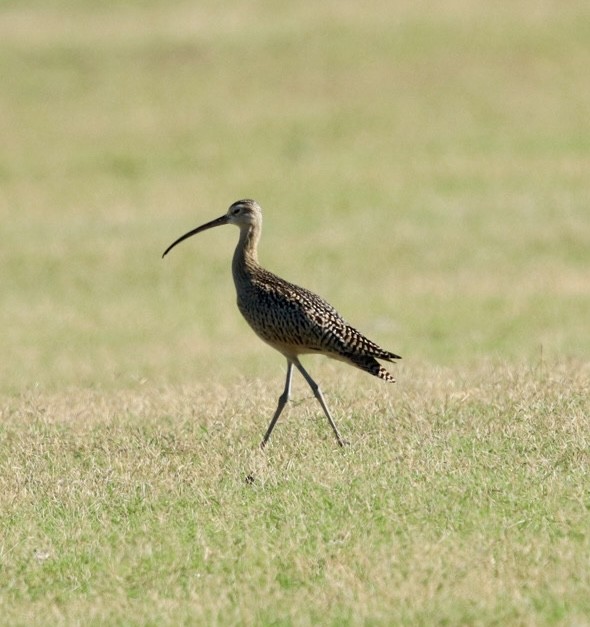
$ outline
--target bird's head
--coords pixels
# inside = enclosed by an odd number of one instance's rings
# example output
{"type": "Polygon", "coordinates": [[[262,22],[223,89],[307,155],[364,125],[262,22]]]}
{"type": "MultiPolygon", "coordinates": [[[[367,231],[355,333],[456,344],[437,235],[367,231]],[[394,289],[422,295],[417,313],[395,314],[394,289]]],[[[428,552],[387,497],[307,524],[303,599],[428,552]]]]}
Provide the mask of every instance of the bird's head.
{"type": "Polygon", "coordinates": [[[173,242],[165,251],[162,256],[164,257],[171,249],[181,242],[190,237],[211,228],[227,224],[234,224],[243,229],[250,227],[256,227],[260,229],[262,222],[262,211],[260,206],[256,201],[249,199],[244,199],[232,203],[225,214],[188,232],[173,242]]]}
{"type": "Polygon", "coordinates": [[[245,226],[259,226],[262,221],[262,211],[260,206],[255,200],[249,199],[243,199],[235,202],[229,207],[226,214],[227,222],[229,224],[235,224],[240,227],[245,226]]]}

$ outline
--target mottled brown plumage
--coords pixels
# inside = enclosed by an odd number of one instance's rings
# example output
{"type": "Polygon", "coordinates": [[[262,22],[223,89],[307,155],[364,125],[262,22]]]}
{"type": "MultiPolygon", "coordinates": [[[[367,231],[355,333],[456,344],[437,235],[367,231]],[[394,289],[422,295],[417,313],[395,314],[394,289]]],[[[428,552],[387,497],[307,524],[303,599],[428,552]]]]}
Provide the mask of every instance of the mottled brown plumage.
{"type": "Polygon", "coordinates": [[[306,289],[286,281],[261,267],[257,258],[257,246],[260,238],[262,223],[262,210],[255,201],[246,199],[235,202],[229,208],[226,214],[183,235],[166,249],[164,256],[177,244],[191,236],[210,228],[226,224],[236,224],[240,229],[240,237],[232,260],[232,272],[237,294],[238,308],[248,323],[259,337],[286,357],[288,364],[286,384],[272,420],[261,444],[264,447],[289,397],[293,364],[299,370],[311,387],[330,423],[338,441],[342,446],[343,441],[330,414],[320,389],[300,363],[298,356],[307,353],[317,353],[346,362],[388,382],[394,382],[394,378],[379,364],[378,359],[391,362],[401,357],[380,347],[344,321],[335,309],[322,298],[306,289]]]}

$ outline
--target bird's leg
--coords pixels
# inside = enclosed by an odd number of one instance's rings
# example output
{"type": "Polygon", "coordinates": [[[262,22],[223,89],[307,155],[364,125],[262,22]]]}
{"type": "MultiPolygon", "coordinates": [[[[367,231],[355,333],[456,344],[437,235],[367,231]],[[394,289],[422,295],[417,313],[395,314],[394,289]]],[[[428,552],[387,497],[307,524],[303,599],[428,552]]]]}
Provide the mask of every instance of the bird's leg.
{"type": "Polygon", "coordinates": [[[294,363],[305,379],[313,391],[314,395],[321,405],[324,412],[336,437],[338,443],[342,448],[347,442],[343,440],[327,407],[322,393],[318,385],[307,372],[299,361],[295,359],[294,363]]]}
{"type": "Polygon", "coordinates": [[[278,401],[278,405],[274,415],[260,445],[263,450],[266,445],[273,429],[281,413],[289,399],[290,395],[293,363],[288,359],[288,365],[286,377],[285,388],[278,401]]]}

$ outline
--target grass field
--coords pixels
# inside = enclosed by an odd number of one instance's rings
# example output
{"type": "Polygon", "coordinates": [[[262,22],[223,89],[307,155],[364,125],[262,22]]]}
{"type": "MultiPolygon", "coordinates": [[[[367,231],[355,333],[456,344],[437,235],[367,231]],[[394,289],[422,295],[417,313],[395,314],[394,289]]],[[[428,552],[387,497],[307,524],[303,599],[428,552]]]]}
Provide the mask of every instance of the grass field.
{"type": "Polygon", "coordinates": [[[0,4],[0,210],[2,238],[0,275],[0,622],[8,625],[359,624],[590,625],[590,96],[590,10],[585,1],[397,2],[254,3],[24,0],[0,4]],[[296,376],[293,403],[282,417],[264,454],[257,448],[283,387],[284,360],[254,337],[237,311],[229,263],[238,232],[230,226],[200,235],[161,261],[163,249],[181,233],[219,215],[240,197],[255,197],[266,211],[260,259],[270,269],[325,296],[348,320],[384,347],[403,355],[393,386],[323,357],[303,360],[320,384],[349,446],[341,451],[309,390],[296,376]]]}

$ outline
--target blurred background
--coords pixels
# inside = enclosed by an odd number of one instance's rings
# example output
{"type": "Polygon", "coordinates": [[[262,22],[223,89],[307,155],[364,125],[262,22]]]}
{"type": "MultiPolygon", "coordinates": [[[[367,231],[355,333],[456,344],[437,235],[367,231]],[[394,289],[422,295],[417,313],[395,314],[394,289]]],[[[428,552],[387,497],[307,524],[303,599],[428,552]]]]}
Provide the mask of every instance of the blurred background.
{"type": "Polygon", "coordinates": [[[239,197],[257,198],[266,213],[259,260],[271,270],[324,296],[352,323],[381,345],[404,356],[403,369],[417,362],[467,365],[488,359],[530,363],[589,358],[590,335],[590,6],[584,1],[501,0],[491,3],[456,0],[440,3],[405,1],[249,2],[4,0],[0,6],[0,325],[0,391],[11,396],[35,387],[52,390],[74,387],[112,388],[218,379],[222,383],[242,376],[280,379],[284,361],[252,335],[236,309],[230,264],[238,230],[230,227],[203,233],[161,260],[163,248],[184,232],[223,213],[239,197]]]}

